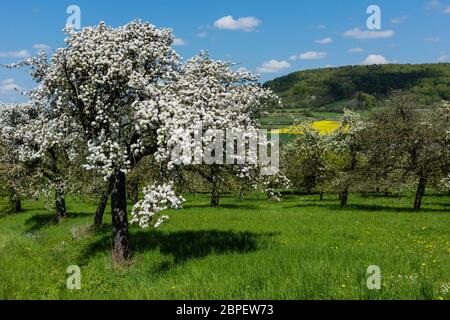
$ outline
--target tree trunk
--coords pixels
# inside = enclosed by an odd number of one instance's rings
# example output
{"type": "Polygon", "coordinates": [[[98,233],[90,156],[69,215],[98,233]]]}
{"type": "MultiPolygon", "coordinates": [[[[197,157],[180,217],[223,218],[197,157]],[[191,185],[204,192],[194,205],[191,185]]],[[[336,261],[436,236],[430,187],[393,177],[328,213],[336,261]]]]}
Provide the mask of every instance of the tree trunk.
{"type": "Polygon", "coordinates": [[[426,176],[422,175],[421,175],[419,179],[419,182],[418,187],[416,193],[414,205],[414,210],[419,210],[421,209],[422,199],[426,189],[427,180],[426,176]]]}
{"type": "Polygon", "coordinates": [[[102,226],[104,212],[106,208],[110,191],[108,190],[106,190],[102,193],[99,204],[97,208],[94,220],[94,226],[97,230],[98,229],[102,226]]]}
{"type": "Polygon", "coordinates": [[[14,202],[14,209],[16,213],[18,213],[22,211],[22,206],[21,201],[20,199],[16,199],[14,202]]]}
{"type": "Polygon", "coordinates": [[[324,193],[324,192],[322,189],[320,192],[320,201],[323,201],[324,193]]]}
{"type": "Polygon", "coordinates": [[[340,201],[341,207],[343,207],[347,206],[348,198],[348,188],[346,188],[340,192],[340,201]]]}
{"type": "Polygon", "coordinates": [[[114,174],[111,195],[112,230],[113,240],[113,256],[118,262],[125,261],[130,257],[130,239],[128,229],[128,222],[126,202],[126,178],[124,173],[120,171],[116,171],[114,174]]]}
{"type": "Polygon", "coordinates": [[[134,205],[135,204],[138,202],[139,202],[139,187],[138,183],[132,183],[130,187],[131,188],[130,195],[134,205]]]}
{"type": "Polygon", "coordinates": [[[56,204],[56,209],[57,217],[58,221],[60,221],[66,218],[67,218],[65,199],[64,189],[60,186],[57,185],[55,194],[56,204]]]}
{"type": "Polygon", "coordinates": [[[217,208],[218,206],[219,208],[220,197],[220,193],[218,188],[217,177],[215,176],[214,175],[212,179],[213,181],[212,185],[211,202],[211,207],[217,208]]]}
{"type": "Polygon", "coordinates": [[[12,209],[14,213],[18,213],[22,211],[22,207],[21,200],[15,188],[11,188],[10,201],[11,205],[11,209],[12,209]]]}
{"type": "Polygon", "coordinates": [[[242,188],[241,187],[239,195],[239,199],[241,202],[244,201],[244,189],[242,188]]]}

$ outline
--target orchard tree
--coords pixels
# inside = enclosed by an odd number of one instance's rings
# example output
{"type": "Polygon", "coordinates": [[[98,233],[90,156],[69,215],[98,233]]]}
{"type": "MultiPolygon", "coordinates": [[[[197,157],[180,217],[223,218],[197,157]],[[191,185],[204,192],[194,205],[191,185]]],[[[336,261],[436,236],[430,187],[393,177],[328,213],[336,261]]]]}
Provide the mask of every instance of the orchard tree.
{"type": "MultiPolygon", "coordinates": [[[[212,61],[201,56],[192,60],[181,69],[178,55],[171,48],[174,38],[170,29],[159,29],[148,23],[134,21],[122,27],[112,28],[102,23],[95,27],[87,27],[80,31],[67,30],[66,46],[57,50],[49,61],[42,56],[22,63],[31,66],[33,78],[40,84],[30,95],[35,101],[46,101],[46,108],[59,117],[61,126],[73,124],[73,132],[82,138],[87,155],[84,168],[101,173],[105,181],[111,185],[111,201],[113,245],[113,256],[120,261],[130,258],[130,241],[126,206],[127,174],[136,167],[143,158],[153,155],[160,173],[158,181],[143,190],[144,198],[133,207],[132,220],[144,228],[151,226],[158,227],[167,217],[161,213],[169,207],[179,208],[183,200],[173,192],[173,183],[177,159],[172,159],[172,150],[193,124],[200,120],[215,128],[219,127],[252,124],[249,115],[258,115],[259,107],[269,94],[256,84],[245,85],[240,82],[251,76],[247,73],[234,73],[227,70],[228,64],[212,61]]],[[[56,140],[63,138],[51,137],[56,140]]]]}
{"type": "Polygon", "coordinates": [[[262,88],[257,82],[258,77],[246,71],[232,71],[233,64],[227,62],[212,60],[205,51],[185,63],[181,69],[179,80],[173,84],[173,91],[177,93],[182,108],[169,121],[165,136],[168,137],[166,154],[158,154],[162,159],[175,158],[168,163],[168,167],[183,165],[185,169],[193,171],[200,175],[211,188],[211,207],[219,207],[220,191],[230,178],[234,177],[254,183],[259,179],[262,165],[258,158],[256,152],[249,151],[249,141],[257,141],[260,136],[258,118],[271,107],[279,104],[279,100],[270,90],[262,88]],[[177,151],[181,152],[174,157],[167,153],[177,151]]]}
{"type": "Polygon", "coordinates": [[[430,111],[423,110],[416,103],[415,97],[397,94],[387,101],[385,106],[374,113],[371,118],[370,138],[367,142],[370,147],[368,165],[375,167],[384,167],[387,175],[392,179],[396,179],[398,184],[411,184],[416,186],[416,193],[413,208],[420,211],[426,189],[432,181],[440,181],[449,175],[450,143],[449,135],[450,119],[449,105],[445,103],[441,106],[430,111]]]}
{"type": "MultiPolygon", "coordinates": [[[[76,124],[80,129],[87,151],[85,169],[95,170],[103,175],[105,181],[111,183],[111,197],[113,244],[113,254],[118,261],[126,260],[130,255],[130,243],[126,205],[126,175],[145,155],[155,153],[158,148],[158,129],[169,120],[178,106],[171,91],[167,89],[168,83],[176,79],[179,66],[178,55],[170,48],[174,38],[170,29],[158,29],[152,25],[138,21],[134,21],[122,27],[112,28],[102,23],[95,27],[87,27],[78,32],[71,29],[67,30],[66,46],[55,51],[50,61],[32,61],[34,70],[33,76],[40,86],[32,93],[32,98],[46,101],[54,113],[76,124]]],[[[154,189],[159,191],[166,188],[154,189]]]]}
{"type": "Polygon", "coordinates": [[[336,156],[333,165],[337,175],[333,183],[336,185],[339,191],[339,196],[342,208],[347,205],[349,192],[350,188],[361,182],[361,167],[365,160],[364,154],[362,153],[365,142],[365,134],[368,124],[356,113],[345,109],[343,118],[340,127],[330,135],[331,143],[331,150],[336,156]]]}
{"type": "Polygon", "coordinates": [[[33,178],[35,192],[48,195],[54,190],[54,201],[56,209],[57,217],[60,220],[66,217],[65,194],[68,187],[67,177],[70,176],[70,162],[77,156],[74,146],[78,143],[77,138],[72,132],[77,132],[73,128],[73,124],[67,121],[62,117],[56,116],[38,101],[33,103],[5,105],[0,110],[1,136],[8,145],[14,162],[26,167],[28,172],[33,178]]]}
{"type": "Polygon", "coordinates": [[[330,136],[321,134],[320,131],[312,127],[312,123],[308,121],[302,122],[296,125],[299,134],[294,140],[286,145],[283,149],[282,165],[283,171],[295,187],[310,193],[316,191],[320,191],[320,198],[322,199],[325,187],[330,184],[334,176],[333,164],[332,160],[331,141],[330,136]]]}
{"type": "Polygon", "coordinates": [[[0,139],[0,195],[5,196],[8,201],[7,210],[17,213],[22,211],[21,197],[24,195],[25,187],[24,185],[27,177],[26,173],[26,169],[23,164],[16,159],[13,152],[9,149],[7,144],[4,141],[0,139]]]}

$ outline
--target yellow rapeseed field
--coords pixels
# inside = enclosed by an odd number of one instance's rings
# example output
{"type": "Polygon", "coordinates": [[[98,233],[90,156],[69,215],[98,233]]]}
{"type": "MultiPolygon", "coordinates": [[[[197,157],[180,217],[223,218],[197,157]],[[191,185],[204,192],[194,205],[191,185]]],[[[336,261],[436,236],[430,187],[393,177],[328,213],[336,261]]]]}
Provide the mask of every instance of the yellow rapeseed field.
{"type": "MultiPolygon", "coordinates": [[[[323,120],[321,121],[317,121],[312,123],[312,127],[319,130],[321,135],[322,134],[328,134],[335,130],[340,126],[340,122],[332,120],[323,120]]],[[[303,134],[302,130],[297,126],[293,126],[285,128],[284,128],[272,131],[273,133],[294,135],[303,134]]]]}

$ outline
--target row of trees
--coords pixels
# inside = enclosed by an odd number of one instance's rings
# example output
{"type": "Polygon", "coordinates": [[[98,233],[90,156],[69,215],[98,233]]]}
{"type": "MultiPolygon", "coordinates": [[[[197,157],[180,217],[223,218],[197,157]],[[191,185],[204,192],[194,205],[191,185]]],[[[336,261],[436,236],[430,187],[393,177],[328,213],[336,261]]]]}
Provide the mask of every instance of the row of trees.
{"type": "MultiPolygon", "coordinates": [[[[11,66],[11,68],[27,68],[38,86],[27,93],[31,101],[25,104],[1,106],[0,113],[2,170],[7,171],[0,184],[9,190],[13,203],[19,203],[21,196],[53,194],[58,220],[66,218],[65,193],[80,189],[97,193],[100,199],[94,223],[100,226],[105,207],[110,199],[112,215],[113,256],[119,261],[130,258],[130,238],[128,230],[127,192],[135,202],[131,220],[144,228],[151,226],[157,227],[169,218],[161,213],[168,208],[179,208],[183,201],[174,188],[186,172],[194,170],[184,158],[173,159],[173,147],[180,146],[201,155],[211,153],[207,146],[208,130],[231,128],[244,130],[257,139],[257,119],[264,110],[279,103],[278,98],[258,84],[257,77],[245,71],[233,71],[233,64],[212,60],[204,52],[184,63],[172,48],[173,36],[171,29],[159,29],[148,23],[134,21],[122,27],[112,28],[102,23],[95,27],[88,27],[78,32],[68,28],[65,47],[56,50],[50,58],[44,53],[11,66]],[[142,184],[139,172],[149,169],[153,172],[145,175],[148,186],[143,188],[143,199],[138,199],[138,186],[142,184]],[[195,138],[195,131],[200,123],[204,139],[200,144],[195,138]]],[[[269,185],[259,178],[261,164],[257,162],[250,164],[236,161],[234,165],[213,165],[194,169],[212,185],[212,206],[219,205],[219,185],[225,175],[231,174],[242,181],[257,181],[262,186],[269,185]]]]}
{"type": "Polygon", "coordinates": [[[283,150],[283,170],[294,186],[306,192],[321,192],[327,191],[339,193],[342,207],[347,204],[349,191],[372,192],[388,192],[414,188],[416,194],[413,206],[416,210],[420,210],[426,187],[432,187],[439,189],[450,190],[450,106],[448,102],[444,102],[431,108],[420,108],[413,96],[396,93],[384,105],[374,111],[368,120],[362,120],[358,114],[346,110],[340,129],[329,135],[322,135],[307,123],[301,124],[303,133],[283,150]]]}

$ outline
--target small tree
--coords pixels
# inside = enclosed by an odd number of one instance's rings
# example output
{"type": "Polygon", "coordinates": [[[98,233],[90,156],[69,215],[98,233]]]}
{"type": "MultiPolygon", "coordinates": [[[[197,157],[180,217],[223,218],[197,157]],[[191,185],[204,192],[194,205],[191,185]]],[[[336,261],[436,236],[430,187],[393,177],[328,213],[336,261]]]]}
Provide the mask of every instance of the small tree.
{"type": "Polygon", "coordinates": [[[334,176],[331,162],[332,158],[331,145],[331,140],[329,135],[321,135],[319,130],[313,128],[311,122],[303,122],[295,126],[299,134],[296,139],[286,145],[283,150],[283,155],[282,159],[283,171],[295,187],[308,193],[319,191],[322,199],[324,190],[330,183],[334,176]]]}
{"type": "Polygon", "coordinates": [[[350,187],[354,186],[360,182],[360,174],[361,164],[364,160],[364,156],[362,152],[365,141],[364,135],[367,128],[367,123],[362,120],[358,114],[346,109],[340,126],[336,131],[331,134],[331,149],[337,157],[336,161],[334,163],[337,176],[334,183],[339,190],[339,196],[342,208],[347,205],[350,187]]]}

